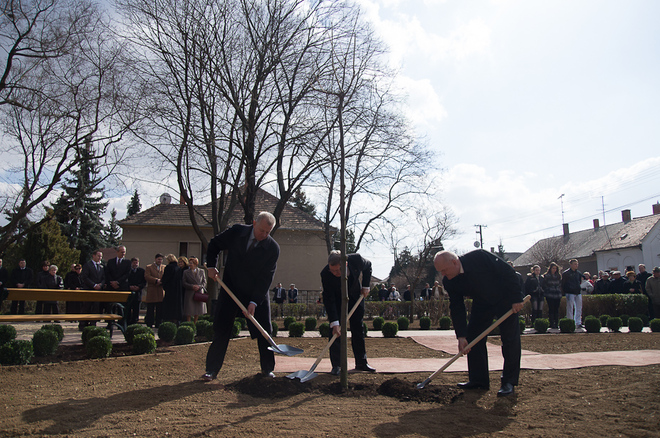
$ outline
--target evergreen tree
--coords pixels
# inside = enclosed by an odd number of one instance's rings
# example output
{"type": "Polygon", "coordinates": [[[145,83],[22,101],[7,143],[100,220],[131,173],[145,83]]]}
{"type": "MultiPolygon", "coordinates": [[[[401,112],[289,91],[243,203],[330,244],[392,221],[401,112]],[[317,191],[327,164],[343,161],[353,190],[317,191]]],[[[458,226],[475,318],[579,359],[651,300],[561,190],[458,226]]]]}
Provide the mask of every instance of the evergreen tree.
{"type": "Polygon", "coordinates": [[[63,185],[63,192],[53,207],[55,211],[55,217],[61,226],[63,235],[67,236],[71,247],[80,250],[80,256],[79,263],[84,263],[90,259],[92,251],[108,246],[103,234],[104,226],[102,220],[102,216],[108,204],[107,200],[103,202],[104,194],[103,186],[99,188],[101,181],[91,145],[91,140],[87,140],[86,147],[80,150],[80,164],[73,177],[66,179],[67,184],[63,185]]]}
{"type": "Polygon", "coordinates": [[[107,243],[110,247],[118,247],[120,244],[120,238],[121,230],[117,223],[117,214],[116,209],[113,208],[111,212],[111,218],[109,223],[105,230],[104,236],[107,243]]]}
{"type": "Polygon", "coordinates": [[[136,188],[132,197],[130,201],[127,205],[127,217],[128,217],[137,213],[141,210],[141,205],[138,192],[136,188]]]}
{"type": "MultiPolygon", "coordinates": [[[[356,248],[355,241],[355,235],[353,229],[346,229],[346,242],[347,254],[355,253],[356,248]]],[[[333,250],[341,250],[341,241],[340,230],[334,235],[334,241],[333,250]]]]}
{"type": "Polygon", "coordinates": [[[299,188],[293,193],[291,198],[290,203],[295,207],[315,217],[316,211],[314,204],[307,200],[306,194],[299,188]]]}
{"type": "Polygon", "coordinates": [[[508,261],[508,257],[506,254],[502,241],[501,240],[498,246],[498,250],[496,254],[501,258],[506,261],[508,261]]]}
{"type": "Polygon", "coordinates": [[[80,251],[75,249],[71,249],[66,236],[62,235],[61,228],[55,219],[52,209],[48,208],[46,214],[50,219],[43,223],[34,231],[28,234],[27,238],[16,248],[16,254],[26,259],[26,264],[34,270],[35,274],[39,272],[41,265],[44,260],[49,260],[51,264],[57,265],[62,276],[66,275],[71,265],[78,262],[80,258],[80,251]]]}

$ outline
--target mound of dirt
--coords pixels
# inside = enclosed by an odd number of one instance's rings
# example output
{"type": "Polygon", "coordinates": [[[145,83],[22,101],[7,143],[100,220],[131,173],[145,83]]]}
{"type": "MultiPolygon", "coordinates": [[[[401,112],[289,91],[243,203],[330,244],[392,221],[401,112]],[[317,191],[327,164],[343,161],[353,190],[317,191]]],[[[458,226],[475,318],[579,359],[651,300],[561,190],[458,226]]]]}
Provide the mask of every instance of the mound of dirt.
{"type": "Polygon", "coordinates": [[[463,391],[456,388],[448,386],[436,385],[422,389],[417,389],[416,384],[403,380],[397,378],[393,378],[382,383],[378,389],[378,394],[398,399],[403,402],[411,401],[418,402],[425,402],[445,404],[455,403],[463,394],[463,391]]]}

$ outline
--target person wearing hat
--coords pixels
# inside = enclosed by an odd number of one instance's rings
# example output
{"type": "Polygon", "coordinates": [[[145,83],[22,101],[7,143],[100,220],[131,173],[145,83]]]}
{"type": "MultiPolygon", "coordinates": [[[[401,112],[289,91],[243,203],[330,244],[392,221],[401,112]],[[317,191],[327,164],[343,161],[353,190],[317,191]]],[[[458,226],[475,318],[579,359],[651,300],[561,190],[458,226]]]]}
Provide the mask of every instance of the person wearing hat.
{"type": "Polygon", "coordinates": [[[645,285],[647,294],[652,305],[653,311],[653,315],[651,315],[651,318],[655,317],[660,316],[660,267],[654,267],[652,272],[652,276],[648,278],[645,285]]]}
{"type": "Polygon", "coordinates": [[[594,287],[594,294],[610,294],[610,289],[611,281],[610,283],[609,273],[605,271],[606,272],[602,272],[600,279],[595,282],[594,287]]]}
{"type": "Polygon", "coordinates": [[[636,275],[634,271],[627,271],[626,274],[627,279],[624,283],[624,293],[638,294],[642,294],[642,286],[640,282],[636,279],[636,275]]]}
{"type": "Polygon", "coordinates": [[[615,270],[611,272],[612,279],[611,280],[609,294],[620,294],[625,293],[624,284],[626,281],[621,275],[621,271],[615,270]]]}

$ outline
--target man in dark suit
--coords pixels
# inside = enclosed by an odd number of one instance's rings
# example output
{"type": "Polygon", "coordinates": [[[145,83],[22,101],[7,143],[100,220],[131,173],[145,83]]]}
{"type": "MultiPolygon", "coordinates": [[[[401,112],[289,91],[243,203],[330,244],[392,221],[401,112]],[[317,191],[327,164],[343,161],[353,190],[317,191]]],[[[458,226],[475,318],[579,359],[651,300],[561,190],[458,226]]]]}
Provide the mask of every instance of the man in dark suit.
{"type": "MultiPolygon", "coordinates": [[[[275,217],[267,212],[260,212],[251,226],[238,224],[217,235],[209,242],[207,254],[208,276],[213,279],[219,274],[216,268],[218,254],[221,250],[226,254],[223,281],[248,311],[269,334],[272,330],[269,297],[269,287],[273,280],[280,251],[279,246],[270,235],[276,221],[275,217]]],[[[240,309],[224,289],[220,288],[218,305],[214,317],[214,339],[208,351],[206,359],[206,372],[201,378],[207,382],[215,379],[223,364],[235,317],[240,315],[240,309]]],[[[268,350],[269,344],[255,326],[248,321],[248,326],[252,339],[257,338],[262,375],[274,377],[273,371],[275,366],[274,352],[268,350]]]]}
{"type": "MultiPolygon", "coordinates": [[[[12,270],[10,278],[10,285],[15,288],[29,288],[32,282],[33,276],[33,272],[28,266],[27,268],[25,259],[20,259],[18,267],[12,270]]],[[[12,301],[10,309],[11,314],[25,314],[25,301],[21,300],[22,301],[12,301]]]]}
{"type": "Polygon", "coordinates": [[[287,291],[283,288],[281,283],[278,283],[276,287],[273,290],[273,300],[278,306],[280,316],[283,316],[283,305],[287,299],[287,291]]]}
{"type": "Polygon", "coordinates": [[[292,304],[296,304],[298,301],[298,290],[295,286],[295,284],[291,284],[289,289],[288,292],[288,302],[292,304]]]}
{"type": "MultiPolygon", "coordinates": [[[[81,276],[81,280],[84,288],[88,290],[103,290],[105,283],[105,277],[104,268],[101,263],[103,257],[101,250],[95,250],[92,254],[92,259],[83,265],[81,276]]],[[[99,313],[99,302],[83,302],[81,306],[81,313],[99,313]]],[[[87,321],[79,323],[79,329],[81,329],[87,325],[96,325],[92,322],[87,321]]]]}
{"type": "Polygon", "coordinates": [[[139,259],[135,257],[131,259],[131,268],[129,272],[127,280],[129,289],[131,292],[131,296],[128,301],[126,309],[126,315],[125,315],[129,325],[132,324],[138,323],[139,319],[139,311],[141,302],[142,290],[146,287],[147,283],[145,276],[145,270],[139,266],[139,259]]]}
{"type": "Polygon", "coordinates": [[[498,397],[512,394],[519,378],[521,351],[520,331],[517,313],[523,308],[523,297],[516,271],[503,260],[490,252],[480,249],[468,253],[460,257],[450,251],[441,251],[436,254],[434,260],[435,267],[443,276],[443,285],[450,298],[450,311],[458,342],[459,351],[467,353],[469,381],[458,385],[464,389],[489,389],[488,360],[485,337],[469,351],[466,346],[492,324],[494,317],[498,318],[511,309],[514,313],[500,324],[500,328],[504,365],[498,397]],[[470,320],[467,324],[464,298],[469,296],[473,299],[470,320]]]}
{"type": "MultiPolygon", "coordinates": [[[[126,246],[119,246],[116,250],[117,256],[111,259],[107,262],[104,270],[105,274],[106,289],[112,291],[129,291],[128,276],[131,270],[131,261],[125,258],[126,252],[126,246]]],[[[109,313],[111,303],[102,303],[100,307],[103,313],[105,307],[109,313]]],[[[124,305],[128,308],[128,300],[124,305]]]]}
{"type": "MultiPolygon", "coordinates": [[[[321,272],[321,276],[323,292],[323,300],[326,308],[331,329],[329,338],[336,334],[341,336],[341,304],[342,300],[341,289],[341,252],[336,250],[331,252],[328,258],[328,263],[321,272]]],[[[361,294],[365,297],[369,294],[372,269],[370,262],[358,254],[348,254],[346,265],[346,272],[348,284],[348,308],[352,309],[361,294]]],[[[364,302],[363,300],[350,318],[351,343],[357,370],[371,372],[377,371],[367,363],[366,349],[363,330],[364,302]]],[[[340,375],[340,342],[334,342],[330,348],[330,357],[332,366],[331,375],[340,375]]]]}

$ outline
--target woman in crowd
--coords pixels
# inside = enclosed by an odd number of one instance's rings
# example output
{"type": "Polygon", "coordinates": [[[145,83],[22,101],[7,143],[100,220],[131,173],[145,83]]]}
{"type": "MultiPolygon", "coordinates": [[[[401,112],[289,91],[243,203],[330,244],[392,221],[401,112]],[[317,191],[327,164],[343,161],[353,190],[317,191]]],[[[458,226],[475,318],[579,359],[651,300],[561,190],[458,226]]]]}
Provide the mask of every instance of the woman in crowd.
{"type": "Polygon", "coordinates": [[[183,271],[182,283],[184,290],[184,314],[187,321],[193,320],[195,324],[197,323],[199,316],[206,313],[206,303],[200,301],[196,301],[193,299],[195,292],[201,291],[204,292],[206,285],[206,276],[203,270],[198,267],[199,263],[198,259],[192,256],[189,260],[189,268],[184,270],[183,271]]]}
{"type": "MultiPolygon", "coordinates": [[[[80,275],[82,270],[82,265],[78,264],[73,264],[71,271],[69,271],[63,279],[64,289],[71,290],[79,290],[83,289],[82,279],[80,275]]],[[[82,311],[81,302],[67,301],[66,304],[66,313],[81,313],[82,311]]]]}
{"type": "Polygon", "coordinates": [[[561,288],[561,275],[559,267],[555,262],[551,262],[546,272],[542,278],[541,284],[543,291],[543,295],[547,302],[549,310],[549,323],[551,328],[556,329],[558,328],[559,314],[559,307],[562,295],[561,288]]]}
{"type": "Polygon", "coordinates": [[[627,271],[626,274],[627,279],[624,283],[623,289],[623,293],[636,293],[634,294],[642,293],[642,287],[641,282],[636,279],[636,275],[634,271],[627,271]]]}
{"type": "Polygon", "coordinates": [[[542,318],[544,300],[543,299],[543,291],[541,281],[541,269],[539,265],[535,265],[531,268],[531,272],[527,274],[527,278],[524,285],[525,293],[531,296],[531,313],[532,325],[537,318],[542,318]]]}
{"type": "MultiPolygon", "coordinates": [[[[55,265],[49,265],[48,275],[43,277],[43,288],[48,289],[63,289],[63,281],[61,277],[57,275],[58,267],[55,265]]],[[[43,301],[43,314],[58,314],[59,312],[58,305],[57,301],[43,301]]]]}
{"type": "Polygon", "coordinates": [[[176,256],[172,254],[168,254],[165,258],[165,266],[162,278],[162,283],[164,291],[163,308],[163,320],[173,322],[177,324],[183,320],[182,297],[182,291],[180,278],[177,274],[180,269],[178,265],[178,261],[176,256]]]}

